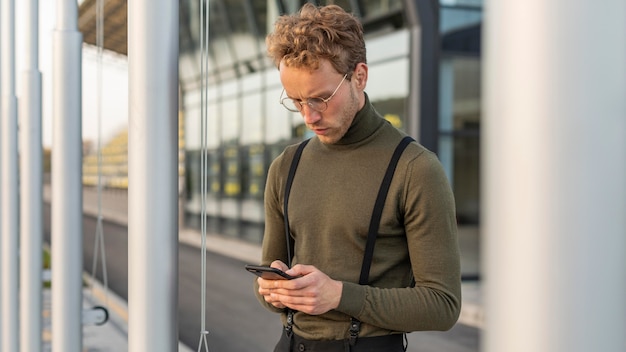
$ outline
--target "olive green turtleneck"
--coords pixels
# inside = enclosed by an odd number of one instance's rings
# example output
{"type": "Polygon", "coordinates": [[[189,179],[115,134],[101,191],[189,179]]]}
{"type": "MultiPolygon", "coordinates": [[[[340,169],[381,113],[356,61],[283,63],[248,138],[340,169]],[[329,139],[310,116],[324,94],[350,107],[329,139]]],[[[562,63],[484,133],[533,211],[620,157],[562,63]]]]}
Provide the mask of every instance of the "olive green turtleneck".
{"type": "MultiPolygon", "coordinates": [[[[360,336],[375,336],[398,332],[425,330],[446,330],[452,327],[458,318],[461,304],[460,269],[453,195],[441,165],[434,154],[414,142],[407,147],[398,164],[387,197],[376,242],[368,287],[358,284],[369,223],[378,189],[392,154],[404,134],[392,126],[377,113],[366,97],[366,105],[358,113],[346,135],[336,144],[324,145],[315,136],[304,149],[292,187],[289,203],[289,223],[295,242],[295,253],[292,264],[312,264],[332,278],[343,282],[342,298],[337,309],[315,317],[297,311],[293,332],[305,338],[319,340],[343,339],[348,336],[350,315],[362,321],[360,336]],[[414,276],[416,286],[410,287],[414,276]]],[[[277,259],[287,262],[283,217],[283,200],[285,183],[296,146],[290,146],[271,164],[265,194],[266,221],[261,264],[266,265],[277,259]]],[[[272,311],[285,313],[266,303],[256,290],[260,303],[272,311]]]]}

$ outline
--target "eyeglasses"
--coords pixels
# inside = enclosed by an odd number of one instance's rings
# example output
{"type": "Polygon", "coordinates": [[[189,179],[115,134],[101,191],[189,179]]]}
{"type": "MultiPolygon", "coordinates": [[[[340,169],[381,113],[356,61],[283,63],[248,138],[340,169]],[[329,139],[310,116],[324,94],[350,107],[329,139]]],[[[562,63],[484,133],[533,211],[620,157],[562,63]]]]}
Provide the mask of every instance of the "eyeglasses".
{"type": "Polygon", "coordinates": [[[317,97],[309,98],[302,100],[293,99],[288,97],[283,97],[285,90],[282,91],[280,99],[280,103],[288,110],[294,112],[301,112],[305,104],[311,109],[320,112],[322,112],[326,110],[328,106],[327,104],[335,95],[340,87],[347,77],[346,73],[343,78],[337,87],[329,97],[325,99],[317,97]]]}

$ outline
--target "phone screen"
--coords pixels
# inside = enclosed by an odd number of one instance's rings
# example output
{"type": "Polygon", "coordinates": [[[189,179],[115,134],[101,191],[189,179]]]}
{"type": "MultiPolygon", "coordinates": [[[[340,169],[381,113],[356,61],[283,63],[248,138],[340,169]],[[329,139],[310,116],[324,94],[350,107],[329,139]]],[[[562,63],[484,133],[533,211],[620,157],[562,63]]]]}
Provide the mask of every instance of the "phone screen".
{"type": "Polygon", "coordinates": [[[276,268],[264,266],[250,265],[246,265],[246,270],[264,279],[275,280],[289,280],[297,278],[288,274],[287,274],[281,270],[276,268]]]}

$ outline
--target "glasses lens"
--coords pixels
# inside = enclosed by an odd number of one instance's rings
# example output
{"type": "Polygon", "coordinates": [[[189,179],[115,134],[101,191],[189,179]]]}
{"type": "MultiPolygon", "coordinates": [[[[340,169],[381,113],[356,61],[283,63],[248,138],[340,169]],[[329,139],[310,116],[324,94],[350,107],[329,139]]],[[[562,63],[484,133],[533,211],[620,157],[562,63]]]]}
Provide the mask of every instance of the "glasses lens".
{"type": "Polygon", "coordinates": [[[281,104],[287,109],[290,111],[295,112],[299,112],[301,107],[300,104],[290,98],[286,97],[281,100],[281,104]]]}
{"type": "Polygon", "coordinates": [[[326,102],[320,98],[309,98],[307,102],[310,108],[314,110],[319,112],[323,112],[325,110],[327,106],[326,102]]]}

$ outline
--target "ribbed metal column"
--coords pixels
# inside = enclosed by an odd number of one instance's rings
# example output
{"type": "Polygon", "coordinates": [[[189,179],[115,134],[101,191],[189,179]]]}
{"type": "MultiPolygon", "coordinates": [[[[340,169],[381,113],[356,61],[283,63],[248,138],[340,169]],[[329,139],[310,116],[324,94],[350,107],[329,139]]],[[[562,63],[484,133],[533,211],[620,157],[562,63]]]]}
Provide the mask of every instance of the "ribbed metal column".
{"type": "Polygon", "coordinates": [[[178,41],[179,19],[178,2],[166,0],[137,0],[128,2],[129,115],[129,198],[128,202],[129,286],[129,352],[167,352],[177,350],[178,341],[177,325],[178,223],[178,41]]]}
{"type": "Polygon", "coordinates": [[[76,0],[57,0],[56,21],[53,37],[53,117],[51,222],[52,268],[52,352],[80,352],[82,348],[82,180],[81,81],[82,76],[81,63],[82,35],[77,28],[77,19],[78,9],[76,0]]]}
{"type": "Polygon", "coordinates": [[[15,0],[2,0],[0,12],[1,50],[1,67],[0,71],[1,85],[1,131],[0,135],[1,157],[1,183],[0,192],[2,200],[0,205],[1,267],[0,274],[2,286],[1,293],[1,350],[5,352],[17,352],[19,348],[18,297],[19,268],[18,249],[19,235],[18,168],[17,127],[17,104],[15,80],[15,0]]]}
{"type": "Polygon", "coordinates": [[[19,134],[20,156],[20,249],[20,302],[28,302],[20,304],[20,352],[38,352],[42,350],[42,252],[43,230],[43,186],[42,165],[43,161],[42,130],[42,76],[39,70],[38,30],[39,0],[25,0],[24,5],[23,31],[25,43],[23,56],[25,67],[21,75],[21,89],[18,108],[20,125],[19,134]]]}
{"type": "Polygon", "coordinates": [[[491,0],[485,3],[484,62],[485,112],[483,126],[483,218],[486,327],[484,331],[483,350],[489,352],[549,352],[626,351],[626,25],[626,5],[625,1],[551,0],[503,1],[491,0]]]}

